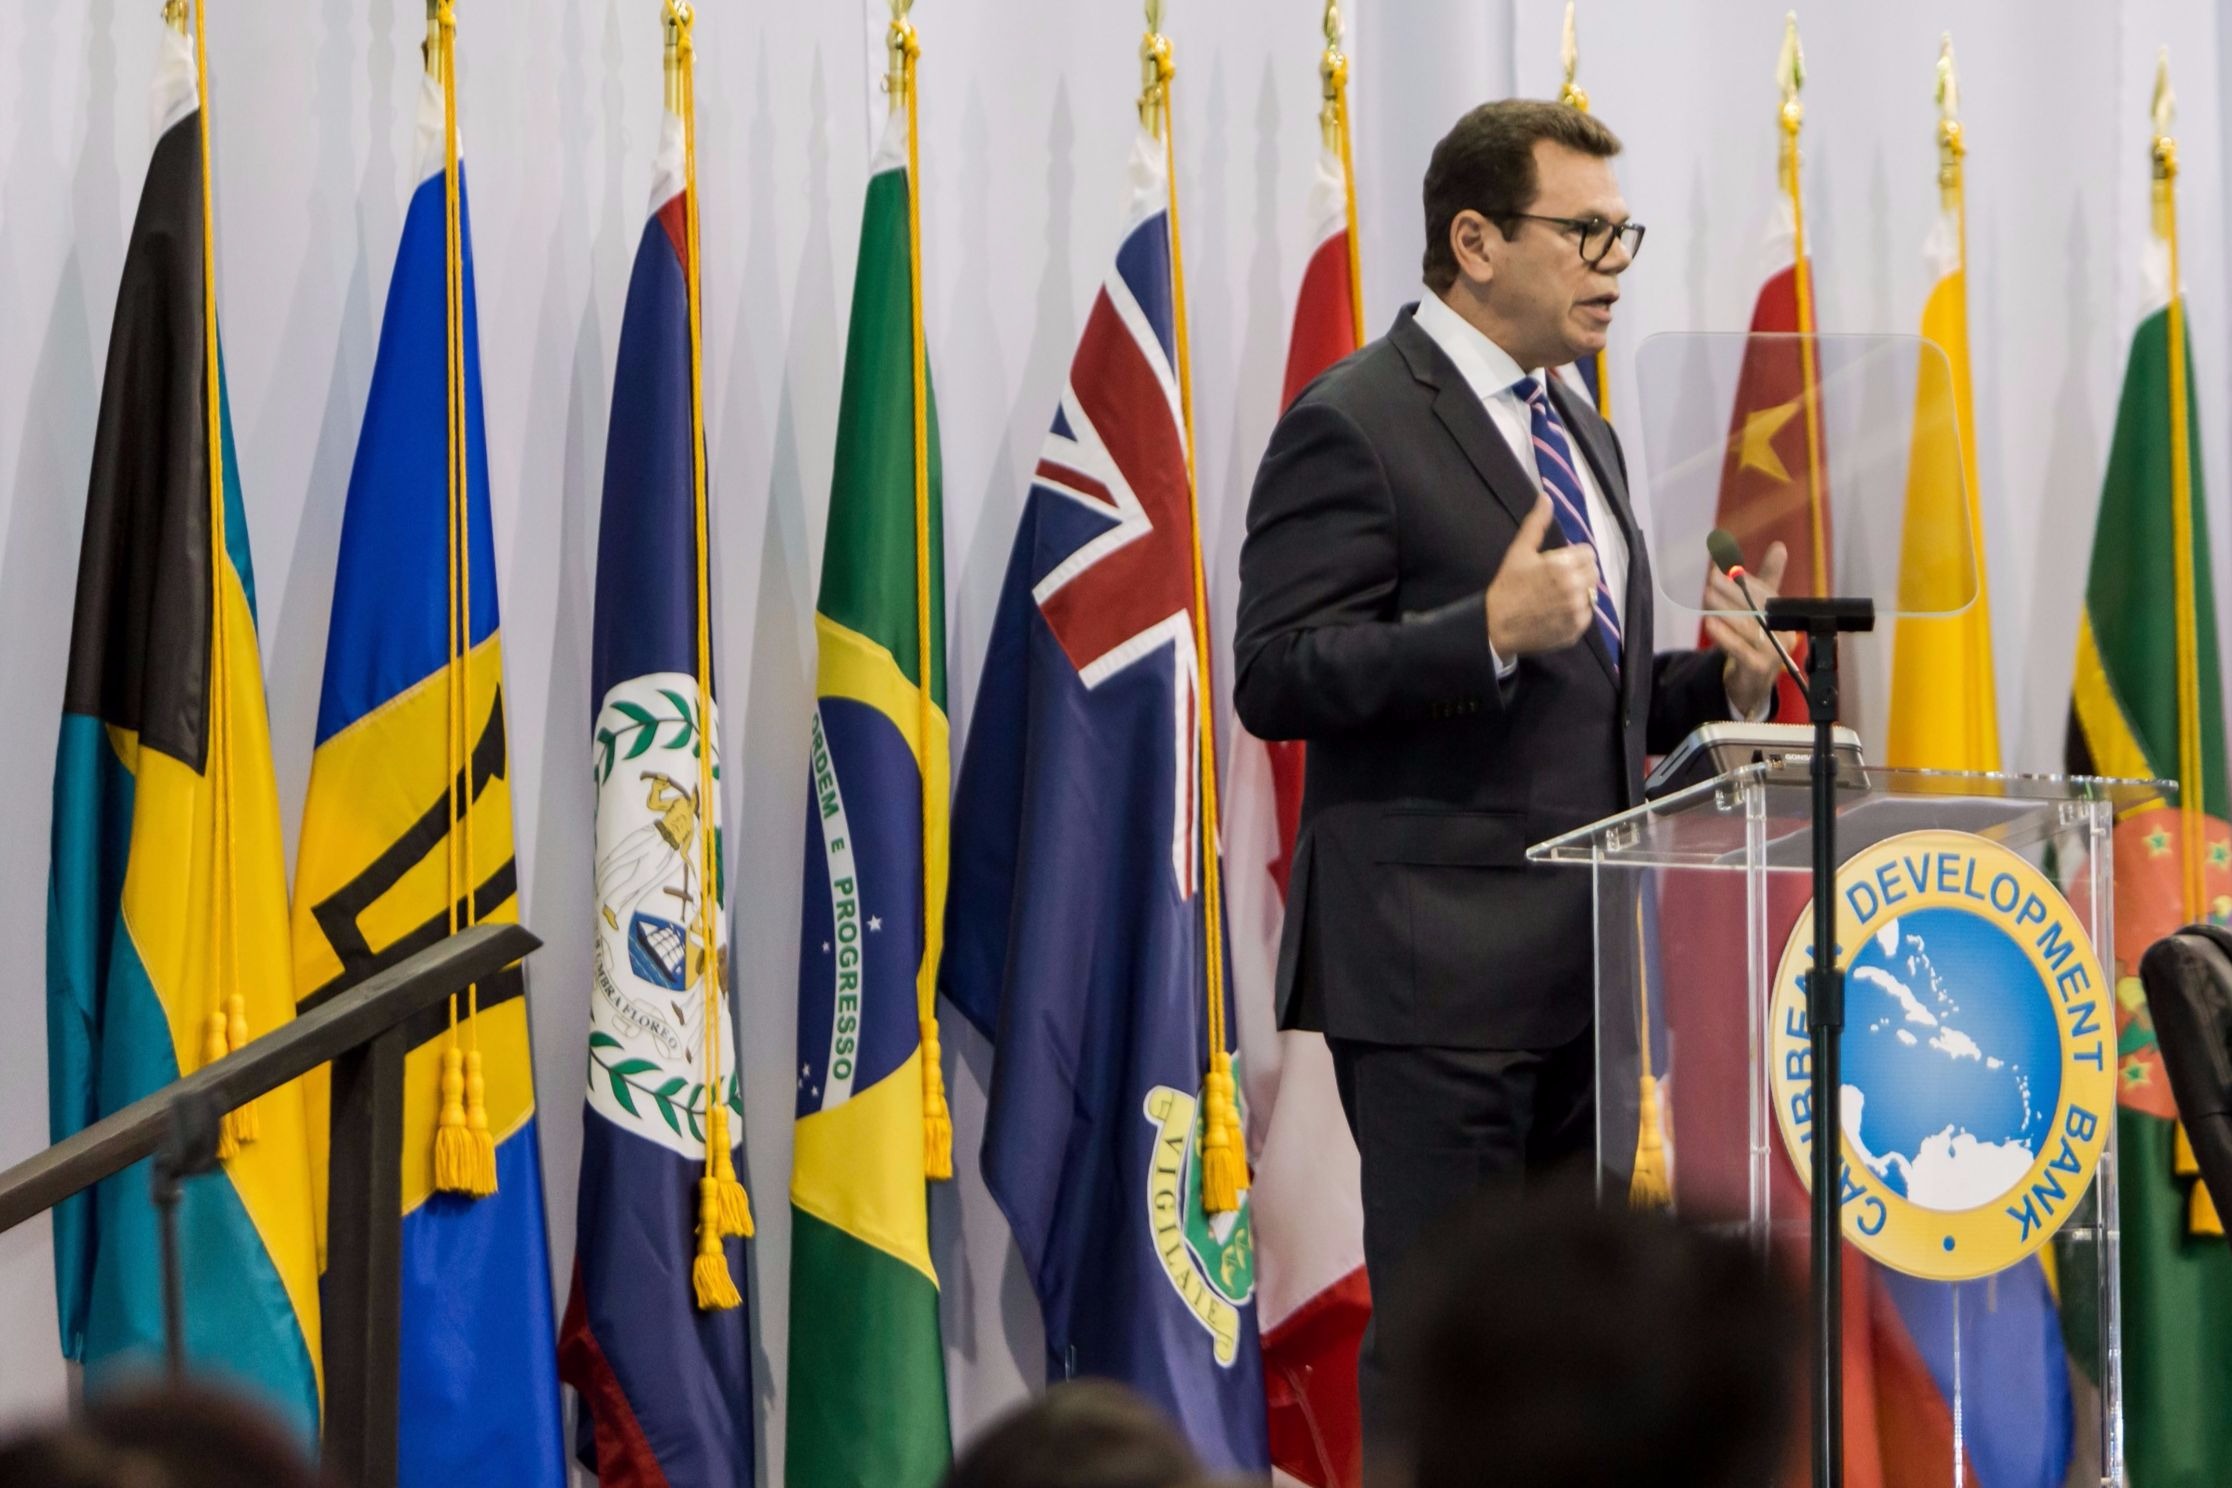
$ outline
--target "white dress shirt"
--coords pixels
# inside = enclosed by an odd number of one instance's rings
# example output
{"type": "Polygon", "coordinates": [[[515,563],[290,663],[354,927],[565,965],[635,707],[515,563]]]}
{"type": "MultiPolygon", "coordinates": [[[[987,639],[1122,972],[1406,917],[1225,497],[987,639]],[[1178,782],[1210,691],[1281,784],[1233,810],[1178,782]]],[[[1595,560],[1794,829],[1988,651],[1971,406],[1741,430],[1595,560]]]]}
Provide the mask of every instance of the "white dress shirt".
{"type": "MultiPolygon", "coordinates": [[[[1523,378],[1545,379],[1541,369],[1522,369],[1510,355],[1431,292],[1421,298],[1415,321],[1455,364],[1523,469],[1532,477],[1539,491],[1542,485],[1527,402],[1514,387],[1523,378]]],[[[1568,430],[1568,444],[1573,450],[1599,567],[1624,637],[1626,622],[1624,607],[1629,554],[1623,531],[1610,507],[1578,437],[1568,430]]],[[[1508,676],[1517,664],[1497,657],[1499,676],[1508,676]]]]}

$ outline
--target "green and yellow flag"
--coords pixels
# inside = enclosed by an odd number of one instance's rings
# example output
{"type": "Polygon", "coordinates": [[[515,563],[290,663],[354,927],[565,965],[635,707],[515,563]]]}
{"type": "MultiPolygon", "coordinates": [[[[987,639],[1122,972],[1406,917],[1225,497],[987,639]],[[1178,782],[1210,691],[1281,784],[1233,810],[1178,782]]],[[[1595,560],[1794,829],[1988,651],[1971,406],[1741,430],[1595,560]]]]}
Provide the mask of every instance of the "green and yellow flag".
{"type": "Polygon", "coordinates": [[[1886,758],[1894,766],[1988,772],[2001,769],[1989,602],[1981,540],[1974,411],[1969,366],[1963,159],[1965,151],[1949,37],[1941,50],[1937,83],[1941,210],[1925,249],[1936,277],[1923,311],[1919,335],[1943,353],[1942,363],[1925,348],[1919,370],[1902,539],[1900,609],[1926,612],[1956,608],[1972,593],[1969,562],[1974,554],[1973,600],[1955,614],[1903,617],[1896,622],[1886,758]]]}
{"type": "Polygon", "coordinates": [[[793,1488],[931,1488],[951,1456],[936,1283],[929,1245],[926,1181],[951,1175],[951,1146],[932,997],[944,916],[949,771],[938,449],[922,334],[918,204],[913,193],[915,34],[902,18],[890,29],[892,114],[870,172],[854,290],[816,629],[819,659],[805,846],[798,1027],[800,1068],[794,1141],[787,1480],[793,1488]]]}
{"type": "MultiPolygon", "coordinates": [[[[217,332],[206,95],[182,3],[171,6],[154,93],[157,132],[119,289],[94,445],[55,775],[47,939],[50,1132],[57,1141],[292,1019],[285,871],[257,633],[254,580],[217,332]]],[[[221,1172],[186,1184],[179,1212],[186,1352],[196,1370],[248,1391],[309,1443],[317,1434],[321,1394],[318,1268],[306,1101],[293,1083],[224,1116],[221,1172]]],[[[85,1364],[89,1384],[159,1364],[164,1342],[158,1231],[145,1161],[61,1205],[53,1226],[62,1351],[85,1364]]]]}
{"type": "Polygon", "coordinates": [[[2232,920],[2232,800],[2228,800],[2221,682],[2187,320],[2179,288],[2174,186],[2177,165],[2166,74],[2158,77],[2154,147],[2155,217],[2148,269],[2158,303],[2143,316],[2133,338],[2105,477],[2077,650],[2067,762],[2074,772],[2177,779],[2179,803],[2134,813],[2115,827],[2123,1374],[2129,1480],[2137,1488],[2200,1488],[2232,1480],[2232,1264],[2216,1212],[2195,1177],[2136,967],[2149,944],[2187,922],[2232,920]]]}

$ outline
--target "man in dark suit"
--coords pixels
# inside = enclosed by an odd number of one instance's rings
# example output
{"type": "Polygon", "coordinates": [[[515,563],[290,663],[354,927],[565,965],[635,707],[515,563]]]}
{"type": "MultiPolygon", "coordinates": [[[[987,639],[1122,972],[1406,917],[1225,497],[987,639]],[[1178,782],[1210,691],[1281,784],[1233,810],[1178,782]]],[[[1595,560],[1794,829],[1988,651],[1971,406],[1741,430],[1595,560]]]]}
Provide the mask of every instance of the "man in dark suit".
{"type": "MultiPolygon", "coordinates": [[[[1400,1261],[1439,1213],[1472,1191],[1586,1156],[1594,1140],[1591,888],[1585,872],[1524,863],[1525,847],[1640,802],[1644,762],[1707,720],[1763,716],[1780,661],[1750,618],[1709,616],[1710,650],[1652,655],[1652,586],[1615,435],[1555,370],[1603,348],[1621,276],[1641,243],[1610,166],[1620,143],[1597,119],[1563,105],[1510,99],[1473,109],[1436,147],[1424,184],[1427,298],[1403,311],[1391,332],[1322,375],[1281,418],[1256,478],[1241,561],[1235,706],[1259,738],[1308,740],[1306,783],[1278,971],[1281,1024],[1327,1034],[1347,1119],[1361,1151],[1367,1268],[1377,1296],[1390,1302],[1400,1261]]],[[[1361,1366],[1368,1453],[1389,1426],[1375,1383],[1390,1346],[1384,1308],[1361,1366]]],[[[1762,600],[1782,576],[1779,545],[1751,579],[1762,600]]],[[[1748,607],[1718,574],[1709,604],[1748,607]]]]}

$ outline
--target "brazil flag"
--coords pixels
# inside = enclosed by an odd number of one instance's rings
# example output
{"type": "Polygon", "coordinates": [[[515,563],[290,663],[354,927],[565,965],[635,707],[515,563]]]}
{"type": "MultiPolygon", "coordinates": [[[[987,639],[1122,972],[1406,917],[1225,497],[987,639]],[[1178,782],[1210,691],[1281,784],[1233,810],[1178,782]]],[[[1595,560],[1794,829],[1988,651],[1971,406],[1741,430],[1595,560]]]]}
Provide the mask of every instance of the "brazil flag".
{"type": "MultiPolygon", "coordinates": [[[[190,41],[167,32],[155,92],[159,128],[119,288],[95,439],[54,784],[47,957],[50,1124],[57,1141],[292,1018],[284,866],[256,628],[254,579],[213,316],[203,125],[190,41]]],[[[185,1345],[195,1368],[250,1391],[310,1441],[318,1428],[321,1385],[315,1232],[303,1090],[292,1084],[227,1117],[221,1172],[186,1184],[179,1214],[185,1296],[185,1345]]],[[[63,1204],[54,1217],[57,1299],[64,1354],[84,1363],[90,1385],[160,1362],[163,1338],[158,1232],[146,1160],[63,1204]]]]}

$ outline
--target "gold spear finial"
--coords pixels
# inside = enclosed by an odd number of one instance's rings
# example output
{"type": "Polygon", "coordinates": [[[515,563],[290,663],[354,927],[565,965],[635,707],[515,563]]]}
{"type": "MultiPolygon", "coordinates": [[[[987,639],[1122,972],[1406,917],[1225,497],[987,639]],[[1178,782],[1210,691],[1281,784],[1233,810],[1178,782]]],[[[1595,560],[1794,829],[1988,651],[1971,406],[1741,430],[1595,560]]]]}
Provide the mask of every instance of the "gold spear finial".
{"type": "Polygon", "coordinates": [[[664,39],[663,62],[664,88],[664,105],[667,112],[678,117],[684,113],[681,54],[681,18],[676,10],[669,8],[663,12],[662,25],[664,39]]]}
{"type": "Polygon", "coordinates": [[[909,18],[914,0],[889,0],[891,19],[887,34],[887,74],[884,82],[890,109],[895,112],[904,107],[907,101],[907,63],[909,56],[920,51],[917,36],[909,18]]]}
{"type": "Polygon", "coordinates": [[[1805,81],[1804,60],[1795,11],[1786,14],[1786,27],[1776,66],[1776,78],[1781,93],[1780,120],[1786,133],[1795,137],[1802,123],[1803,111],[1800,96],[1805,81]]]}
{"type": "Polygon", "coordinates": [[[1941,35],[1941,46],[1936,68],[1935,99],[1939,112],[1938,139],[1940,163],[1939,178],[1942,205],[1949,210],[1957,205],[1961,179],[1961,162],[1965,152],[1965,143],[1959,115],[1959,89],[1951,35],[1947,32],[1941,35]]]}
{"type": "Polygon", "coordinates": [[[186,35],[188,30],[189,12],[187,0],[165,0],[162,9],[162,19],[173,31],[182,36],[186,35]]]}
{"type": "Polygon", "coordinates": [[[1146,31],[1141,45],[1142,87],[1138,105],[1142,125],[1151,133],[1160,134],[1167,84],[1174,72],[1170,42],[1161,30],[1163,7],[1162,0],[1145,0],[1146,31]]]}
{"type": "Polygon", "coordinates": [[[2166,45],[2160,52],[2151,105],[2153,135],[2152,150],[2156,179],[2167,180],[2175,176],[2177,170],[2176,147],[2172,132],[2174,126],[2176,101],[2169,78],[2168,49],[2166,45]]]}
{"type": "Polygon", "coordinates": [[[1567,0],[1563,18],[1560,53],[1563,77],[1559,97],[1561,102],[1585,112],[1589,106],[1588,95],[1576,83],[1578,60],[1576,9],[1575,0],[1567,0]]]}
{"type": "Polygon", "coordinates": [[[425,41],[422,45],[422,56],[427,77],[439,80],[440,72],[440,39],[442,0],[426,0],[426,12],[427,28],[425,41]]]}
{"type": "Polygon", "coordinates": [[[1320,124],[1325,149],[1336,151],[1340,148],[1342,102],[1349,63],[1342,49],[1343,24],[1337,0],[1326,0],[1323,15],[1323,28],[1326,45],[1320,61],[1321,91],[1320,124]]]}

